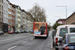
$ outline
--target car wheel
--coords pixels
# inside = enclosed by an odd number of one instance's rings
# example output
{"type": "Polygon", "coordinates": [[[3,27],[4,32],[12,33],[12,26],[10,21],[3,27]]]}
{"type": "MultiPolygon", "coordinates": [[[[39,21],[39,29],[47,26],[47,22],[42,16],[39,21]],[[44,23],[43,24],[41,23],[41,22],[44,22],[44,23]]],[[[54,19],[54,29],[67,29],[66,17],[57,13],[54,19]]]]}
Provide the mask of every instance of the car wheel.
{"type": "Polygon", "coordinates": [[[35,40],[37,38],[35,35],[35,40]]]}

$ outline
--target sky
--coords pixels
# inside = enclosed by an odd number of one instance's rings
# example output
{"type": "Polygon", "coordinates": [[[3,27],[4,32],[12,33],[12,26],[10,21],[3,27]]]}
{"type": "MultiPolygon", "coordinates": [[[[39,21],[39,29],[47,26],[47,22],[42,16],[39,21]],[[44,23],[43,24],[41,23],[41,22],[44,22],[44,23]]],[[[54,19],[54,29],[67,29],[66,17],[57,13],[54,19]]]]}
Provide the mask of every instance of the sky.
{"type": "Polygon", "coordinates": [[[50,22],[51,27],[58,19],[66,19],[66,8],[64,7],[56,7],[59,6],[67,6],[67,17],[69,17],[75,10],[75,0],[8,0],[12,3],[18,5],[23,9],[27,11],[32,8],[35,4],[36,2],[38,4],[45,9],[46,13],[46,15],[47,19],[46,19],[49,24],[50,22]]]}

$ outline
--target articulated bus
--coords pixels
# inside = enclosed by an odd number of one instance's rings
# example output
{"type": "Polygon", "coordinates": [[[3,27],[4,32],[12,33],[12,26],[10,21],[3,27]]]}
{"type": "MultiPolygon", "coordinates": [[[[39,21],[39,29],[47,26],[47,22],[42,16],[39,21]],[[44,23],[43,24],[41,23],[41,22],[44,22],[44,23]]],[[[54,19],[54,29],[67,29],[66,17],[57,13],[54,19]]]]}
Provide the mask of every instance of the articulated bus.
{"type": "Polygon", "coordinates": [[[49,31],[49,29],[51,28],[47,27],[47,23],[45,22],[33,22],[33,35],[35,38],[38,37],[46,37],[47,39],[49,31]]]}

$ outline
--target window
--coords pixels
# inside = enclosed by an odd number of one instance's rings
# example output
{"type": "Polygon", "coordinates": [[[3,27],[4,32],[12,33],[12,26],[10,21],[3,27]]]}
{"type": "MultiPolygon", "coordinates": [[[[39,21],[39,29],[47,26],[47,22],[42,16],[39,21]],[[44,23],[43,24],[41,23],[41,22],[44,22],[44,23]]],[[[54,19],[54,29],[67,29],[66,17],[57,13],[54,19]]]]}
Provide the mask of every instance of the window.
{"type": "Polygon", "coordinates": [[[2,5],[2,9],[3,11],[3,7],[2,5]]]}
{"type": "Polygon", "coordinates": [[[11,24],[13,23],[9,22],[8,21],[9,25],[13,25],[11,24]]]}
{"type": "Polygon", "coordinates": [[[2,0],[2,4],[3,2],[3,0],[2,0]]]}
{"type": "Polygon", "coordinates": [[[69,35],[69,43],[75,43],[75,35],[69,35]]]}
{"type": "Polygon", "coordinates": [[[75,32],[75,28],[70,28],[70,33],[71,33],[75,32]]]}
{"type": "Polygon", "coordinates": [[[1,10],[1,6],[0,4],[0,8],[1,10]]]}
{"type": "Polygon", "coordinates": [[[2,13],[2,18],[3,16],[3,11],[2,13]]]}
{"type": "Polygon", "coordinates": [[[64,36],[65,33],[69,33],[68,32],[67,28],[61,28],[60,30],[60,34],[58,35],[63,36],[64,36]]]}
{"type": "Polygon", "coordinates": [[[1,0],[0,1],[1,3],[1,0]]]}
{"type": "Polygon", "coordinates": [[[8,27],[9,32],[11,29],[11,27],[8,27]]]}

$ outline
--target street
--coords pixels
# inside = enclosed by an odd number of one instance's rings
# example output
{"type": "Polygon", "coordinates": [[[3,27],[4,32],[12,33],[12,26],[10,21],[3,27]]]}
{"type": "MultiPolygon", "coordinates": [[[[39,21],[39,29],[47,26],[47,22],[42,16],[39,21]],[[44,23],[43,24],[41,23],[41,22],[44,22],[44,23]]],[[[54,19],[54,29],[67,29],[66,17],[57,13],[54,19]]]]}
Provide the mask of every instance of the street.
{"type": "Polygon", "coordinates": [[[52,47],[52,45],[51,36],[50,36],[52,32],[51,30],[49,33],[49,37],[47,39],[41,38],[34,38],[32,34],[28,33],[15,34],[5,35],[0,35],[0,50],[54,50],[52,47]]]}

